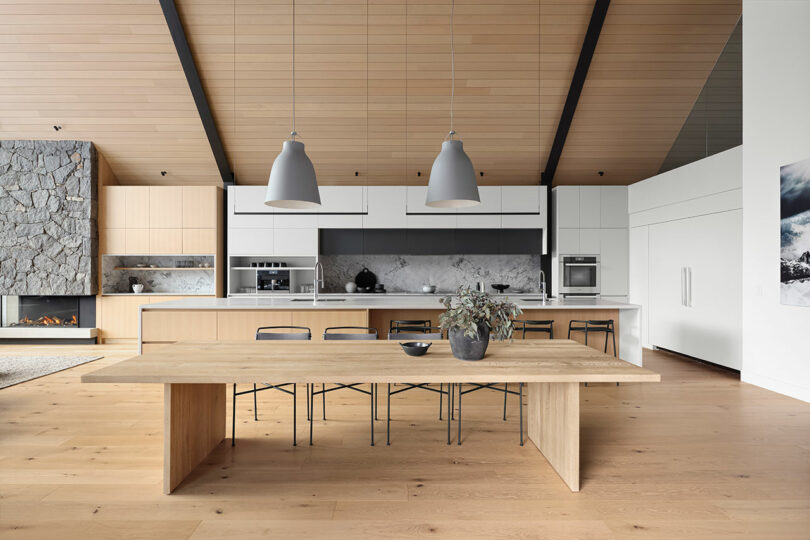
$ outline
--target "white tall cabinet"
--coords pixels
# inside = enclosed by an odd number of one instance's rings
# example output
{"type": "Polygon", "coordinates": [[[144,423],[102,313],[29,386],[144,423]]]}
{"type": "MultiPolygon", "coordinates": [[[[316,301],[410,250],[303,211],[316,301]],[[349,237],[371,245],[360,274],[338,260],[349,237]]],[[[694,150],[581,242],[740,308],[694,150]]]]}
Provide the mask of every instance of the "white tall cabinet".
{"type": "Polygon", "coordinates": [[[601,264],[601,295],[626,302],[628,291],[628,260],[629,256],[627,186],[559,186],[552,190],[552,200],[554,219],[552,230],[555,239],[552,250],[552,275],[554,291],[559,291],[559,256],[572,254],[599,255],[601,264]]]}
{"type": "Polygon", "coordinates": [[[629,190],[630,260],[630,302],[642,305],[642,341],[645,346],[664,348],[737,370],[741,369],[742,236],[741,149],[736,148],[630,186],[629,190]]]}

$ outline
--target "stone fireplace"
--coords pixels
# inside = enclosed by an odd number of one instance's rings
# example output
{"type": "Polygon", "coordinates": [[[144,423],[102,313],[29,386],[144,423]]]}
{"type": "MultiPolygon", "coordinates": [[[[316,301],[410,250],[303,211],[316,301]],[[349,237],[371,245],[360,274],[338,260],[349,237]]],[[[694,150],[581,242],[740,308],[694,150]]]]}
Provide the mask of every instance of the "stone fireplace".
{"type": "Polygon", "coordinates": [[[96,150],[92,143],[84,141],[5,141],[0,141],[0,293],[3,297],[1,339],[42,337],[77,338],[95,337],[95,295],[98,289],[98,247],[97,218],[98,162],[96,150]],[[85,315],[80,317],[83,304],[85,315]]]}

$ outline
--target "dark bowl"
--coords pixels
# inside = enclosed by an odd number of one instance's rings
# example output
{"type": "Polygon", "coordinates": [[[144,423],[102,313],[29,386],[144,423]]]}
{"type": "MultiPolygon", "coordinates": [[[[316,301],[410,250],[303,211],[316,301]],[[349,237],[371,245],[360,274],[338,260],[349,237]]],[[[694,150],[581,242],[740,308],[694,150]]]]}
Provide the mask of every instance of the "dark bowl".
{"type": "Polygon", "coordinates": [[[401,342],[400,344],[405,353],[410,356],[421,356],[427,353],[431,343],[419,342],[401,342]]]}
{"type": "Polygon", "coordinates": [[[510,285],[506,284],[492,284],[491,287],[501,293],[505,292],[504,291],[510,287],[510,285]]]}

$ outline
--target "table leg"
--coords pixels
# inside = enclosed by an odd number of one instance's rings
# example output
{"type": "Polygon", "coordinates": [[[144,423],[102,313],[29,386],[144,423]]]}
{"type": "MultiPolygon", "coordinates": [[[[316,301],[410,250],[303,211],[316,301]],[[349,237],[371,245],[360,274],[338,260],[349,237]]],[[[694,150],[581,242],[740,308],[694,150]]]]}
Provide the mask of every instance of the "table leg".
{"type": "Polygon", "coordinates": [[[580,421],[579,402],[579,383],[528,383],[528,436],[572,491],[579,491],[580,454],[579,449],[579,425],[580,421]]]}
{"type": "Polygon", "coordinates": [[[164,493],[170,494],[193,469],[197,467],[225,437],[226,421],[226,384],[164,384],[164,493]]]}

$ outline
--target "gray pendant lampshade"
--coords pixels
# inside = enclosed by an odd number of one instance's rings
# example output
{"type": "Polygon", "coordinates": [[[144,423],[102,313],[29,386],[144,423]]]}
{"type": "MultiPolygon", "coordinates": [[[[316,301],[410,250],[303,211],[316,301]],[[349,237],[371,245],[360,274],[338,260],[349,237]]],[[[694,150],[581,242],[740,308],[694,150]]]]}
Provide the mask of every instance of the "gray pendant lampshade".
{"type": "Polygon", "coordinates": [[[283,208],[300,209],[305,209],[317,207],[321,204],[314,166],[305,152],[305,145],[301,142],[293,140],[286,140],[283,144],[282,152],[276,158],[271,169],[265,203],[266,205],[283,208]]]}
{"type": "Polygon", "coordinates": [[[473,206],[480,203],[478,189],[473,166],[471,161],[463,149],[463,144],[461,140],[450,139],[443,142],[441,151],[432,165],[427,192],[426,205],[431,207],[446,208],[456,208],[473,206]]]}

